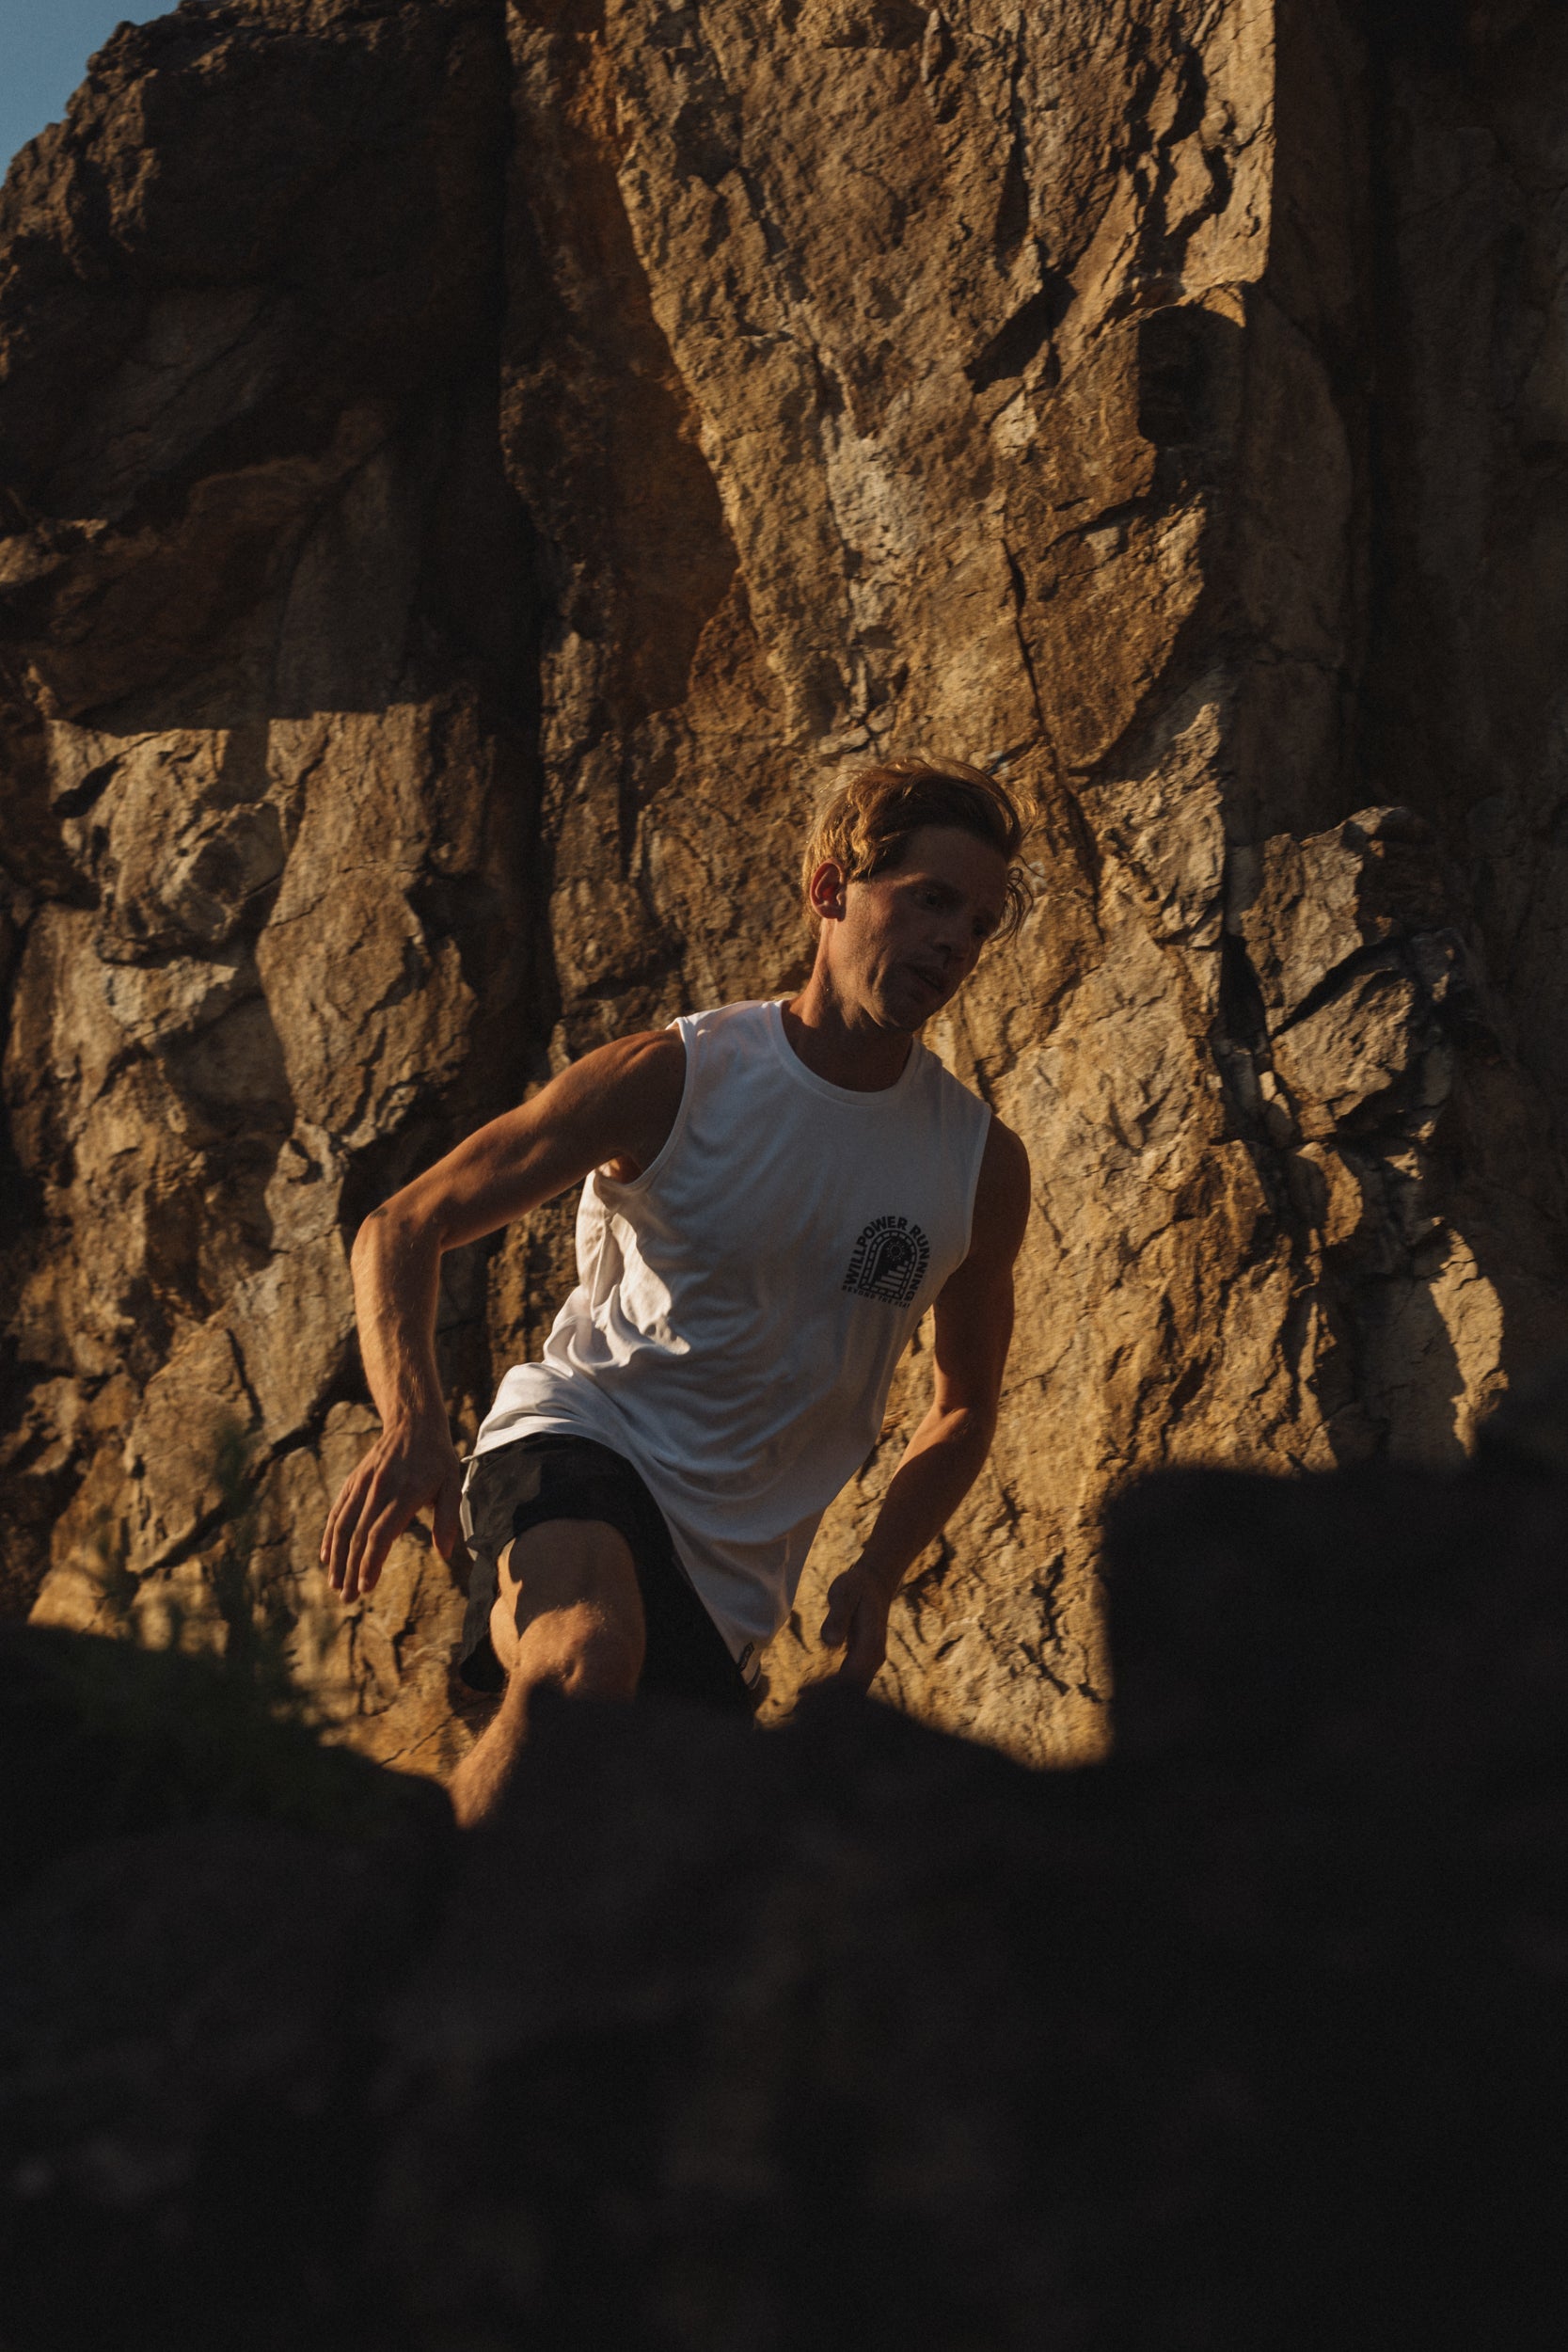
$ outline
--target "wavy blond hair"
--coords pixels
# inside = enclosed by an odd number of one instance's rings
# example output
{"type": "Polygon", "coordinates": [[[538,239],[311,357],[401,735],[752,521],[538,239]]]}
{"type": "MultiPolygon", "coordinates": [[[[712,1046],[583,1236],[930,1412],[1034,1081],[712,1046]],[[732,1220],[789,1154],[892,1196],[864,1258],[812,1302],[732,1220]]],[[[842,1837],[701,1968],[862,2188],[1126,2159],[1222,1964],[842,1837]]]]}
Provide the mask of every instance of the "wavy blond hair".
{"type": "Polygon", "coordinates": [[[886,760],[862,770],[829,793],[818,807],[801,859],[801,888],[814,930],[821,926],[808,900],[811,880],[818,866],[831,859],[847,881],[864,881],[898,867],[909,837],[926,826],[942,826],[964,831],[991,846],[1008,864],[1006,906],[996,937],[1013,935],[1033,901],[1032,882],[1021,861],[1026,820],[1009,791],[996,777],[964,763],[907,757],[886,760]]]}

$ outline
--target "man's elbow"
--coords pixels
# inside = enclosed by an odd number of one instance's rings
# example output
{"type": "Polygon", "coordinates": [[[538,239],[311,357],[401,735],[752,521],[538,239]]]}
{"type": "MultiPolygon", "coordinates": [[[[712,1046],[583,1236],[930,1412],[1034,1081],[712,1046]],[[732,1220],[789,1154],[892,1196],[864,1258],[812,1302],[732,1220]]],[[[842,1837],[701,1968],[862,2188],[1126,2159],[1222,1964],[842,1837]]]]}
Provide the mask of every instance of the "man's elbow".
{"type": "Polygon", "coordinates": [[[368,1273],[384,1245],[385,1209],[379,1209],[372,1212],[362,1220],[355,1235],[349,1254],[351,1271],[356,1278],[368,1273]]]}
{"type": "Polygon", "coordinates": [[[949,1415],[949,1441],[967,1457],[972,1457],[977,1470],[989,1454],[997,1425],[997,1407],[993,1404],[962,1406],[952,1409],[949,1415]]]}
{"type": "Polygon", "coordinates": [[[390,1262],[405,1255],[423,1232],[423,1222],[411,1215],[396,1197],[370,1213],[360,1224],[350,1251],[350,1269],[356,1279],[387,1267],[390,1262]]]}

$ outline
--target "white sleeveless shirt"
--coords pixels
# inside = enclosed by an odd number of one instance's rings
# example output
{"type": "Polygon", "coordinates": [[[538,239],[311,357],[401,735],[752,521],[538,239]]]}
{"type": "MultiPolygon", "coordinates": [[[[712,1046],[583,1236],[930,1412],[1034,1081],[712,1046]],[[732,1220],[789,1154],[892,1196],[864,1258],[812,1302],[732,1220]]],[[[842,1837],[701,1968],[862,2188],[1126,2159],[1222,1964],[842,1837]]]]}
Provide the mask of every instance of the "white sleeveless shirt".
{"type": "Polygon", "coordinates": [[[682,1565],[744,1672],[786,1616],[823,1510],[866,1458],[880,1432],[892,1374],[922,1314],[968,1252],[974,1199],[991,1113],[916,1041],[895,1086],[874,1093],[842,1089],[810,1072],[789,1045],[777,1002],[737,1004],[677,1020],[687,1059],[681,1105],[662,1151],[637,1181],[617,1184],[601,1168],[586,1180],[577,1219],[578,1284],[559,1314],[539,1362],[510,1369],[477,1438],[476,1454],[529,1434],[556,1432],[595,1438],[630,1460],[661,1507],[682,1565]]]}

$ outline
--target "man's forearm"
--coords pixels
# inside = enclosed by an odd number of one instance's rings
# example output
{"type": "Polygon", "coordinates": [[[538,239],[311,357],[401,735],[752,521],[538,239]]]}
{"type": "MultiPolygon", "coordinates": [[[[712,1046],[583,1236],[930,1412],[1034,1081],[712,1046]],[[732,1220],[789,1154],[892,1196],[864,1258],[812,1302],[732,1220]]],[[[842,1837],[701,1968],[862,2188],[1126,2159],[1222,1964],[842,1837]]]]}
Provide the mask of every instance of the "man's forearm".
{"type": "Polygon", "coordinates": [[[891,1598],[916,1559],[939,1534],[974,1483],[988,1455],[994,1429],[994,1417],[965,1409],[942,1413],[934,1405],[922,1421],[895,1475],[859,1564],[891,1598]]]}
{"type": "Polygon", "coordinates": [[[324,1531],[320,1556],[334,1589],[350,1602],[372,1591],[391,1547],[420,1511],[429,1511],[436,1548],[451,1560],[459,1534],[461,1467],[454,1452],[438,1384],[434,1337],[441,1242],[432,1221],[397,1212],[389,1204],[365,1220],[351,1256],[362,1360],[383,1428],[341,1486],[324,1531]]]}
{"type": "Polygon", "coordinates": [[[441,1250],[431,1228],[382,1209],[365,1220],[356,1238],[351,1259],[362,1361],[374,1404],[385,1428],[446,1419],[434,1346],[441,1250]]]}

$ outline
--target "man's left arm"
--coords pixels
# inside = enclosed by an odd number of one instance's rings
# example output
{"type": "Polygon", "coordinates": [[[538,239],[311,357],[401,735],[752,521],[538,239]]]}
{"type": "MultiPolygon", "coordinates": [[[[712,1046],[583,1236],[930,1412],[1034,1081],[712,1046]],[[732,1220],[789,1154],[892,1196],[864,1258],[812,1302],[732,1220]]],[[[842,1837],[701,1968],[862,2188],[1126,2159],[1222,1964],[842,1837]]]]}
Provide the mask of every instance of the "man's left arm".
{"type": "Polygon", "coordinates": [[[942,1530],[977,1476],[990,1447],[1013,1324],[1013,1268],[1023,1236],[1031,1200],[1028,1155],[1018,1136],[993,1118],[978,1177],[969,1253],[941,1291],[935,1305],[935,1382],[933,1398],[895,1474],[868,1541],[856,1563],[831,1585],[821,1638],[829,1647],[846,1647],[840,1677],[866,1689],[884,1660],[890,1605],[910,1567],[942,1530]]]}

